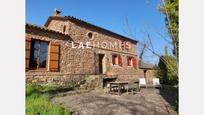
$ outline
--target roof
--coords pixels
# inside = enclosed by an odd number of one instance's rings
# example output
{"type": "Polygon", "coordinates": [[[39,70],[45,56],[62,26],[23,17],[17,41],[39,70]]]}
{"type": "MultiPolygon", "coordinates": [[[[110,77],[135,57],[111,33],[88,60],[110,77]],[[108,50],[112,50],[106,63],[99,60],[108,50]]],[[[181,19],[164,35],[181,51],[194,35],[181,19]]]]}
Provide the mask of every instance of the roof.
{"type": "Polygon", "coordinates": [[[90,26],[105,32],[112,34],[121,38],[129,40],[137,43],[138,41],[122,35],[116,33],[111,31],[95,25],[87,22],[80,19],[78,19],[72,16],[49,16],[49,17],[45,24],[44,25],[46,28],[48,26],[52,19],[57,19],[67,21],[65,20],[70,20],[70,21],[84,24],[88,26],[90,26]]]}
{"type": "Polygon", "coordinates": [[[70,35],[63,33],[59,31],[52,30],[46,27],[41,26],[34,24],[26,23],[26,28],[30,28],[37,29],[44,31],[51,32],[57,34],[68,36],[70,35]]]}
{"type": "Polygon", "coordinates": [[[148,63],[146,63],[142,62],[140,66],[141,69],[153,69],[155,65],[148,63]]]}

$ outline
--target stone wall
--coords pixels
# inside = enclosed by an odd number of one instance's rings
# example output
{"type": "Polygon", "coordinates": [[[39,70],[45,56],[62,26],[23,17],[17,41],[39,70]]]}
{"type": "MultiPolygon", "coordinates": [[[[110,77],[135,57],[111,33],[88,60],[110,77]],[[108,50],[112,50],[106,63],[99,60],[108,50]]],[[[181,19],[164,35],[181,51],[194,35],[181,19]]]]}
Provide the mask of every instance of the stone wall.
{"type": "MultiPolygon", "coordinates": [[[[63,26],[58,26],[61,25],[65,25],[66,27],[66,33],[68,33],[73,40],[74,41],[78,43],[81,42],[85,43],[86,42],[96,43],[98,42],[103,43],[101,42],[112,43],[118,43],[122,42],[124,38],[123,39],[112,35],[111,34],[106,32],[100,31],[92,27],[82,24],[75,23],[70,21],[66,21],[52,20],[48,26],[48,28],[61,31],[63,26]],[[93,37],[91,38],[88,37],[88,33],[92,33],[93,37]]],[[[131,49],[112,48],[109,47],[105,48],[92,48],[95,54],[105,54],[105,59],[106,73],[110,73],[114,75],[123,75],[125,78],[125,75],[130,75],[132,76],[136,74],[137,72],[137,68],[135,68],[132,66],[127,66],[127,56],[131,56],[136,57],[136,43],[131,41],[129,42],[131,45],[131,49]],[[122,56],[122,66],[116,65],[112,65],[112,53],[119,54],[122,56]]],[[[95,64],[96,67],[95,70],[97,74],[97,59],[95,59],[96,63],[95,64]]],[[[130,40],[125,40],[128,41],[130,40]]]]}
{"type": "Polygon", "coordinates": [[[110,50],[120,52],[127,53],[131,55],[136,55],[136,42],[131,41],[127,39],[122,38],[114,35],[107,32],[101,31],[93,27],[85,25],[85,24],[73,22],[69,21],[70,20],[64,21],[55,19],[54,21],[54,19],[49,23],[48,28],[56,31],[60,31],[62,32],[64,26],[66,26],[65,33],[70,35],[70,36],[73,40],[74,41],[79,43],[80,42],[91,42],[97,44],[97,42],[103,43],[104,42],[109,42],[113,43],[117,42],[128,41],[131,46],[132,46],[131,49],[122,49],[111,47],[113,48],[108,47],[103,49],[110,50]],[[93,37],[89,38],[88,36],[88,33],[92,33],[93,37]]]}
{"type": "Polygon", "coordinates": [[[39,74],[40,73],[36,74],[32,73],[31,75],[31,73],[27,73],[26,76],[26,82],[29,83],[47,84],[55,84],[63,86],[65,86],[70,85],[68,84],[72,81],[74,81],[79,84],[79,83],[84,81],[87,76],[83,75],[71,74],[55,74],[53,73],[49,74],[45,73],[47,74],[41,74],[43,73],[39,74]]]}
{"type": "Polygon", "coordinates": [[[48,27],[50,29],[57,31],[63,31],[64,26],[66,26],[66,29],[64,33],[69,34],[69,36],[62,36],[51,33],[37,29],[26,28],[26,36],[29,36],[30,38],[48,41],[49,42],[56,42],[60,43],[59,72],[50,72],[48,66],[48,69],[44,71],[40,71],[30,70],[26,71],[26,77],[28,82],[31,82],[32,80],[37,81],[42,83],[46,83],[58,81],[59,83],[68,81],[71,79],[75,79],[78,81],[82,80],[88,75],[93,75],[98,73],[98,61],[97,54],[105,54],[104,60],[105,70],[105,74],[118,75],[120,79],[136,79],[139,70],[137,65],[136,69],[132,66],[127,66],[127,56],[136,57],[136,42],[131,41],[127,40],[131,45],[131,49],[112,48],[108,47],[106,48],[102,48],[78,49],[72,48],[72,42],[76,43],[85,42],[112,42],[112,43],[116,42],[120,42],[124,41],[124,38],[119,38],[109,33],[103,32],[91,27],[84,25],[79,25],[70,21],[66,21],[52,20],[48,27]],[[116,65],[112,65],[112,55],[113,53],[122,55],[122,66],[116,65]],[[91,32],[93,37],[89,38],[87,34],[91,32]]]}
{"type": "Polygon", "coordinates": [[[65,32],[63,33],[69,34],[71,27],[71,23],[67,21],[55,20],[51,20],[51,22],[48,27],[50,29],[55,30],[53,31],[58,31],[62,32],[65,25],[66,25],[65,32]]]}
{"type": "MultiPolygon", "coordinates": [[[[60,71],[58,72],[65,74],[95,74],[95,66],[94,68],[95,62],[92,60],[95,60],[94,53],[92,50],[93,49],[82,49],[80,50],[71,48],[71,43],[69,38],[65,38],[51,34],[47,35],[47,33],[35,30],[28,30],[27,28],[27,33],[25,34],[31,38],[51,42],[56,42],[60,43],[60,58],[59,65],[60,71]]],[[[31,71],[26,71],[29,73],[35,72],[37,71],[29,70],[31,71]]],[[[43,73],[45,72],[49,73],[49,69],[48,71],[44,71],[43,73]]],[[[48,51],[49,53],[49,48],[48,51]]]]}
{"type": "MultiPolygon", "coordinates": [[[[60,52],[59,57],[60,55],[59,64],[59,72],[50,72],[48,66],[47,70],[41,71],[43,70],[30,70],[26,71],[26,78],[29,83],[32,80],[42,83],[42,82],[47,83],[52,81],[54,82],[58,81],[60,84],[60,81],[66,82],[67,81],[74,78],[75,79],[78,81],[83,80],[87,73],[88,74],[95,74],[95,62],[92,60],[95,60],[94,53],[92,50],[93,49],[84,49],[82,50],[72,49],[71,46],[70,38],[62,36],[58,36],[54,34],[45,32],[38,30],[30,29],[26,29],[26,36],[27,36],[34,39],[42,40],[50,42],[56,42],[60,43],[60,52]]],[[[48,54],[49,52],[49,47],[48,49],[48,54]]]]}
{"type": "MultiPolygon", "coordinates": [[[[152,83],[153,78],[157,77],[155,76],[156,74],[156,70],[152,69],[146,69],[146,77],[147,82],[152,83]]],[[[145,69],[139,69],[137,74],[138,78],[144,78],[145,76],[144,71],[145,69]]]]}

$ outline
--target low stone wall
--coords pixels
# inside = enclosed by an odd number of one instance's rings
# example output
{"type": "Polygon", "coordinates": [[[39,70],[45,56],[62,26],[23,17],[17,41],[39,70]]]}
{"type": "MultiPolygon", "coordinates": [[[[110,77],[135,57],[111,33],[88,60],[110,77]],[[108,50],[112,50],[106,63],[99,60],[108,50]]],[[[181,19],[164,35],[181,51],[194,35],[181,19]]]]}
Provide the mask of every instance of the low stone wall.
{"type": "Polygon", "coordinates": [[[96,88],[103,88],[103,75],[88,75],[85,79],[85,81],[86,79],[85,84],[81,85],[80,88],[88,90],[92,90],[96,88]]]}
{"type": "MultiPolygon", "coordinates": [[[[52,72],[36,73],[38,72],[31,73],[27,72],[26,75],[26,81],[27,83],[31,83],[46,84],[50,84],[65,85],[73,81],[77,83],[79,83],[86,80],[87,77],[92,76],[98,76],[98,78],[94,80],[94,83],[91,83],[95,86],[96,85],[100,87],[103,86],[103,78],[106,77],[108,78],[109,76],[111,79],[111,74],[110,76],[106,75],[98,75],[76,74],[63,74],[56,72],[52,72]]],[[[134,82],[139,80],[139,78],[144,78],[144,70],[140,69],[137,72],[137,74],[120,74],[115,76],[117,76],[116,79],[122,81],[130,81],[134,82]]],[[[156,71],[154,70],[147,70],[146,75],[146,79],[148,83],[151,83],[153,78],[157,76],[155,76],[156,71]]]]}
{"type": "Polygon", "coordinates": [[[138,79],[139,77],[135,74],[130,75],[132,74],[121,74],[123,75],[118,75],[117,80],[122,81],[130,81],[134,82],[138,81],[138,79]]]}
{"type": "Polygon", "coordinates": [[[37,74],[35,75],[26,75],[26,82],[29,83],[47,84],[55,84],[63,86],[66,85],[72,81],[77,82],[75,83],[80,83],[80,82],[84,81],[87,76],[88,75],[79,75],[63,74],[46,74],[48,75],[44,74],[37,74]]]}

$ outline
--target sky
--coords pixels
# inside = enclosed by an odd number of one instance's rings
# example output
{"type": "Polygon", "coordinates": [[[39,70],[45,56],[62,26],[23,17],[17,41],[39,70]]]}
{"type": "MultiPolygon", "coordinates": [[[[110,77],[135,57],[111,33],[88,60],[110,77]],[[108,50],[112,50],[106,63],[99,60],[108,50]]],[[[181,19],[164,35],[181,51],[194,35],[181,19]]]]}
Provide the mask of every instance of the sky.
{"type": "MultiPolygon", "coordinates": [[[[149,47],[159,54],[163,54],[164,46],[167,45],[168,47],[169,53],[171,53],[172,46],[161,37],[166,37],[170,40],[165,24],[165,15],[161,13],[158,9],[159,5],[161,5],[162,0],[26,0],[26,22],[29,23],[36,24],[42,26],[44,25],[49,16],[53,15],[54,8],[61,10],[61,16],[73,16],[93,24],[99,26],[117,33],[137,40],[141,43],[150,41],[147,38],[147,33],[150,36],[153,48],[151,46],[149,42],[149,47]]],[[[156,64],[159,58],[146,49],[143,58],[145,62],[156,64]]],[[[141,48],[141,44],[138,44],[137,52],[139,53],[141,48]]]]}

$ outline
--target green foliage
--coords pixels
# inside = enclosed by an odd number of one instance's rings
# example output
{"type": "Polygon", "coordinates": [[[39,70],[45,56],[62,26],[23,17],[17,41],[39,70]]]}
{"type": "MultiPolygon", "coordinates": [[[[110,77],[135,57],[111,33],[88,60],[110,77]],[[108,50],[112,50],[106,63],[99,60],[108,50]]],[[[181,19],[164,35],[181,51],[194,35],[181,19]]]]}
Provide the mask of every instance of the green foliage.
{"type": "Polygon", "coordinates": [[[166,55],[167,56],[162,56],[160,59],[158,66],[159,67],[158,71],[158,75],[160,78],[162,83],[164,84],[173,85],[177,85],[178,83],[178,68],[176,58],[174,56],[166,55]]]}
{"type": "Polygon", "coordinates": [[[179,0],[163,0],[163,5],[159,8],[161,12],[163,12],[166,16],[166,25],[168,29],[170,35],[171,35],[173,43],[172,44],[174,47],[173,53],[174,53],[178,60],[179,43],[178,32],[179,34],[179,19],[178,21],[179,15],[179,7],[178,9],[179,4],[179,0]]]}
{"type": "Polygon", "coordinates": [[[47,90],[52,89],[45,86],[41,86],[33,84],[28,84],[30,85],[26,85],[26,115],[68,115],[70,114],[70,110],[68,109],[66,109],[59,105],[51,103],[49,97],[50,96],[46,93],[40,93],[43,92],[41,91],[46,89],[47,90]]]}
{"type": "Polygon", "coordinates": [[[178,114],[179,109],[178,105],[179,107],[178,99],[178,97],[176,101],[175,99],[175,105],[173,106],[173,110],[175,110],[178,114]]]}
{"type": "MultiPolygon", "coordinates": [[[[173,48],[173,53],[175,56],[175,57],[166,55],[169,53],[165,53],[165,56],[163,56],[160,58],[159,65],[158,74],[161,79],[161,80],[164,84],[173,85],[178,85],[178,69],[179,45],[179,35],[178,37],[179,31],[179,0],[162,0],[163,2],[162,6],[159,7],[160,11],[164,13],[166,16],[166,26],[168,30],[168,33],[171,35],[173,48]]],[[[177,100],[175,100],[176,105],[175,103],[174,109],[178,112],[178,97],[177,100]]]]}
{"type": "Polygon", "coordinates": [[[66,87],[73,88],[77,87],[81,84],[78,84],[75,80],[71,80],[65,83],[65,85],[66,87]]]}

